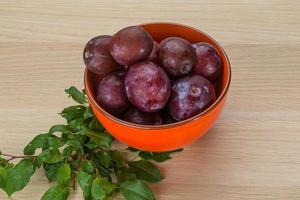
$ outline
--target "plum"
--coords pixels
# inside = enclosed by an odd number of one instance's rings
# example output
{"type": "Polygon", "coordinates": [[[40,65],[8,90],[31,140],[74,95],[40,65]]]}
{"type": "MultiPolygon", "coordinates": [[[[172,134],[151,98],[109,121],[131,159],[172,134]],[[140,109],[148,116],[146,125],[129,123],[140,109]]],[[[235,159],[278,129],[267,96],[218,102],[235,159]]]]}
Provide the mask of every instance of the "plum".
{"type": "Polygon", "coordinates": [[[124,112],[129,108],[130,104],[126,95],[124,83],[125,76],[125,72],[121,71],[117,71],[109,74],[103,77],[103,79],[101,80],[97,90],[97,101],[100,106],[108,112],[114,115],[118,115],[123,113],[124,112]]]}
{"type": "Polygon", "coordinates": [[[153,48],[151,53],[147,59],[147,60],[157,63],[157,53],[159,44],[155,41],[153,41],[153,48]]]}
{"type": "Polygon", "coordinates": [[[154,63],[149,61],[144,61],[131,66],[130,67],[125,79],[125,87],[127,96],[130,102],[137,108],[145,112],[156,112],[162,108],[166,105],[169,98],[171,92],[171,88],[169,79],[167,75],[161,67],[154,63]]]}
{"type": "Polygon", "coordinates": [[[172,86],[172,94],[170,98],[169,104],[170,114],[175,120],[180,121],[187,119],[196,115],[200,113],[205,109],[214,101],[216,97],[214,88],[212,84],[205,78],[199,75],[190,75],[176,80],[172,86]]]}
{"type": "Polygon", "coordinates": [[[158,51],[158,59],[160,64],[168,73],[171,77],[177,78],[187,74],[192,71],[192,69],[194,66],[196,62],[196,54],[194,49],[191,44],[187,41],[181,38],[175,37],[170,37],[165,39],[159,44],[158,51]]]}
{"type": "Polygon", "coordinates": [[[101,35],[103,36],[99,36],[95,37],[88,41],[84,48],[83,55],[83,59],[86,66],[91,72],[102,75],[120,69],[121,67],[112,57],[110,54],[109,47],[112,37],[107,35],[101,35]]]}
{"type": "Polygon", "coordinates": [[[139,110],[135,108],[131,108],[126,112],[124,120],[130,122],[138,124],[149,125],[158,125],[162,124],[162,119],[158,112],[154,112],[148,113],[150,112],[144,112],[139,110]]]}
{"type": "Polygon", "coordinates": [[[212,82],[215,82],[220,76],[222,72],[222,67],[221,60],[213,46],[209,44],[201,42],[192,45],[195,49],[197,56],[197,61],[195,67],[193,68],[193,72],[197,74],[201,75],[208,79],[212,82]]]}
{"type": "Polygon", "coordinates": [[[153,42],[152,38],[149,33],[144,30],[143,28],[136,26],[132,26],[123,29],[118,32],[113,36],[110,47],[110,52],[113,58],[119,63],[123,65],[131,65],[137,62],[147,59],[151,52],[153,47],[153,42]]]}

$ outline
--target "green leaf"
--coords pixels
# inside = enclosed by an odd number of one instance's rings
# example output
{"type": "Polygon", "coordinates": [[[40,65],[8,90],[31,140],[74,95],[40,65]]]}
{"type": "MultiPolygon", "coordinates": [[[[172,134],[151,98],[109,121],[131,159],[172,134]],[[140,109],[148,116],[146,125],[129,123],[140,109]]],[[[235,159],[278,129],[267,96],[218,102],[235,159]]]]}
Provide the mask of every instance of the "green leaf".
{"type": "Polygon", "coordinates": [[[41,148],[45,145],[46,141],[46,140],[49,135],[48,133],[44,133],[46,134],[41,134],[36,136],[24,149],[23,151],[25,155],[34,155],[35,153],[36,149],[41,148]]]}
{"type": "Polygon", "coordinates": [[[73,137],[75,135],[72,135],[68,133],[62,133],[61,135],[61,139],[66,141],[67,140],[73,137]]]}
{"type": "Polygon", "coordinates": [[[125,162],[123,157],[120,151],[114,150],[115,151],[111,151],[110,156],[110,157],[116,165],[118,167],[116,168],[120,168],[123,167],[125,162]]]}
{"type": "Polygon", "coordinates": [[[104,151],[101,151],[97,153],[96,156],[99,160],[102,165],[107,168],[111,166],[112,165],[112,161],[108,152],[104,151]]]}
{"type": "Polygon", "coordinates": [[[141,160],[139,161],[130,162],[129,164],[130,168],[130,171],[135,173],[137,175],[138,179],[141,179],[150,182],[158,182],[162,180],[162,177],[159,169],[154,165],[150,162],[146,160],[141,160]]]}
{"type": "Polygon", "coordinates": [[[50,128],[49,133],[50,134],[52,134],[56,132],[65,133],[69,132],[71,130],[67,127],[69,126],[59,124],[58,125],[54,125],[50,128]]]}
{"type": "Polygon", "coordinates": [[[95,178],[95,175],[91,175],[85,172],[81,171],[79,171],[77,175],[77,180],[80,187],[83,192],[83,195],[85,200],[89,200],[92,199],[91,192],[92,183],[95,178]]]}
{"type": "Polygon", "coordinates": [[[177,150],[165,152],[154,152],[152,158],[154,161],[159,162],[163,162],[172,158],[171,155],[172,154],[174,153],[183,151],[183,149],[177,149],[177,150]]]}
{"type": "Polygon", "coordinates": [[[7,171],[4,167],[0,167],[0,188],[4,190],[5,190],[5,184],[7,176],[7,171]]]}
{"type": "Polygon", "coordinates": [[[62,164],[59,168],[57,174],[57,180],[58,184],[62,185],[67,186],[70,184],[71,178],[71,170],[70,165],[65,163],[66,164],[62,164]]]}
{"type": "Polygon", "coordinates": [[[136,174],[130,172],[128,168],[124,168],[119,170],[118,169],[116,176],[117,174],[117,179],[118,183],[121,183],[127,180],[133,180],[137,179],[136,174]]]}
{"type": "Polygon", "coordinates": [[[9,165],[8,161],[5,159],[0,157],[0,167],[1,167],[5,168],[8,164],[9,165]]]}
{"type": "Polygon", "coordinates": [[[163,162],[172,158],[171,156],[172,154],[178,152],[180,152],[184,149],[178,149],[176,150],[164,152],[150,152],[140,151],[139,154],[140,157],[146,160],[153,160],[157,162],[163,162]]]}
{"type": "Polygon", "coordinates": [[[63,164],[61,163],[55,163],[53,164],[43,163],[43,167],[47,178],[48,178],[49,182],[55,181],[57,176],[57,174],[59,167],[63,164]]]}
{"type": "Polygon", "coordinates": [[[109,177],[107,178],[111,179],[110,172],[109,170],[101,165],[99,165],[97,169],[98,169],[99,172],[100,170],[100,175],[104,177],[109,177]]]}
{"type": "Polygon", "coordinates": [[[70,128],[73,132],[77,132],[85,128],[85,119],[81,117],[79,118],[77,118],[72,120],[68,122],[68,124],[70,128]]]}
{"type": "Polygon", "coordinates": [[[106,177],[110,177],[110,173],[106,167],[104,167],[102,163],[101,164],[99,157],[98,159],[98,154],[94,154],[93,156],[92,154],[90,158],[89,158],[95,165],[98,171],[101,175],[102,176],[106,177]]]}
{"type": "Polygon", "coordinates": [[[132,152],[139,152],[141,150],[131,147],[129,147],[125,150],[128,150],[132,152]]]}
{"type": "Polygon", "coordinates": [[[61,161],[62,161],[62,156],[59,150],[57,149],[47,149],[45,150],[38,156],[36,161],[38,166],[40,166],[43,162],[50,163],[57,163],[61,161]]]}
{"type": "Polygon", "coordinates": [[[152,159],[153,156],[151,152],[140,151],[139,154],[140,157],[147,160],[148,159],[152,159]]]}
{"type": "Polygon", "coordinates": [[[55,136],[51,136],[53,137],[48,137],[47,140],[47,144],[50,149],[50,147],[53,148],[58,148],[63,146],[66,142],[62,140],[62,139],[55,136]]]}
{"type": "Polygon", "coordinates": [[[64,109],[64,110],[59,114],[63,117],[69,122],[74,119],[82,117],[82,116],[86,109],[87,108],[81,105],[77,105],[75,106],[71,106],[64,109]]]}
{"type": "Polygon", "coordinates": [[[105,132],[97,132],[89,129],[85,129],[81,131],[80,130],[80,134],[83,134],[87,136],[94,142],[98,145],[105,148],[109,148],[110,147],[112,142],[113,142],[113,137],[109,134],[105,132]]]}
{"type": "Polygon", "coordinates": [[[92,150],[99,147],[98,146],[96,143],[95,143],[91,141],[86,144],[85,145],[88,149],[92,150]]]}
{"type": "Polygon", "coordinates": [[[7,170],[5,184],[5,190],[9,197],[15,192],[22,190],[28,183],[31,177],[34,173],[35,171],[35,167],[31,160],[25,159],[27,160],[21,160],[14,168],[10,168],[7,170]]]}
{"type": "Polygon", "coordinates": [[[89,123],[88,128],[95,131],[104,131],[104,128],[100,122],[95,118],[93,118],[93,120],[89,123]]]}
{"type": "Polygon", "coordinates": [[[67,144],[72,147],[79,153],[82,155],[84,154],[83,146],[82,145],[79,141],[75,139],[72,139],[68,141],[67,144]]]}
{"type": "Polygon", "coordinates": [[[81,163],[81,158],[83,158],[79,155],[76,156],[78,157],[74,160],[73,160],[70,162],[71,168],[75,169],[79,168],[81,163]]]}
{"type": "Polygon", "coordinates": [[[87,160],[83,160],[81,163],[81,167],[83,171],[91,174],[94,173],[94,168],[93,164],[89,161],[87,160]]]}
{"type": "Polygon", "coordinates": [[[94,116],[94,114],[91,108],[89,106],[84,113],[83,115],[84,119],[93,118],[94,116]]]}
{"type": "Polygon", "coordinates": [[[107,178],[99,177],[98,177],[93,181],[91,190],[93,199],[96,200],[104,200],[106,196],[113,192],[116,188],[116,186],[110,182],[109,182],[107,178]]]}
{"type": "Polygon", "coordinates": [[[75,134],[77,142],[78,140],[81,145],[82,146],[86,143],[88,142],[87,137],[84,135],[79,134],[75,134]]]}
{"type": "Polygon", "coordinates": [[[69,195],[69,187],[67,186],[59,185],[55,185],[57,186],[53,186],[48,189],[41,199],[42,200],[67,200],[67,199],[69,195]]]}
{"type": "Polygon", "coordinates": [[[65,148],[64,149],[62,154],[65,159],[66,163],[67,162],[69,158],[72,154],[74,150],[74,147],[70,146],[69,146],[65,148]]]}
{"type": "Polygon", "coordinates": [[[122,193],[126,200],[155,200],[155,197],[153,193],[149,187],[146,184],[139,180],[130,180],[122,183],[120,186],[121,193],[122,193]]]}
{"type": "Polygon", "coordinates": [[[67,141],[67,145],[68,145],[74,148],[75,149],[82,150],[82,146],[80,142],[79,142],[77,137],[73,138],[67,141]]]}
{"type": "Polygon", "coordinates": [[[85,104],[88,103],[86,98],[84,94],[85,93],[80,92],[76,87],[72,86],[70,88],[65,90],[66,93],[69,94],[69,97],[72,97],[73,100],[81,104],[85,104]]]}

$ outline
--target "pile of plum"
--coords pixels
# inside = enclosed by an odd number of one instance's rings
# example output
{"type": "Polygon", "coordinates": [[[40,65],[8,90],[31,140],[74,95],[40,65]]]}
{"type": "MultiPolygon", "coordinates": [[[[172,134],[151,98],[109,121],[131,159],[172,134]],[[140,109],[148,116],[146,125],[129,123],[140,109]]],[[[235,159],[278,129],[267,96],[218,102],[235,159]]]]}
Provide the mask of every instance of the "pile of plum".
{"type": "Polygon", "coordinates": [[[211,45],[201,42],[192,44],[184,39],[177,37],[169,37],[163,40],[159,44],[152,39],[151,35],[142,28],[137,26],[130,26],[119,31],[112,36],[105,35],[96,37],[89,40],[84,49],[83,56],[84,62],[88,70],[95,74],[104,76],[98,86],[96,97],[98,104],[109,113],[126,121],[139,124],[152,125],[168,124],[187,119],[196,115],[202,112],[216,100],[216,93],[213,85],[220,79],[222,72],[222,62],[216,51],[211,45]]]}

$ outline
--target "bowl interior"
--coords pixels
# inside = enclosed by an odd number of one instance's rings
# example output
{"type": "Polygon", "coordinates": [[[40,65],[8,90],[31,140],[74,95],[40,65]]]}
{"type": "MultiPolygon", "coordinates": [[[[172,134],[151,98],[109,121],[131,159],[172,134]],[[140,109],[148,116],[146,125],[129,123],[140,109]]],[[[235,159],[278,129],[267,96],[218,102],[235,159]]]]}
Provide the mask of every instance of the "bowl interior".
{"type": "MultiPolygon", "coordinates": [[[[212,38],[206,34],[194,28],[183,25],[170,23],[151,23],[147,24],[139,25],[149,32],[153,39],[158,42],[168,37],[180,37],[185,39],[191,43],[204,42],[208,43],[214,46],[222,61],[223,67],[222,77],[219,82],[214,85],[216,89],[217,99],[211,106],[201,113],[189,119],[180,122],[174,123],[175,124],[185,123],[199,117],[215,107],[225,96],[229,87],[231,75],[230,64],[225,52],[219,44],[212,38]]],[[[103,76],[94,74],[86,69],[85,80],[85,86],[89,97],[92,98],[92,101],[96,102],[95,97],[97,87],[103,76]]],[[[104,110],[99,106],[97,106],[100,111],[111,119],[120,122],[120,121],[126,125],[127,124],[144,127],[165,126],[167,127],[173,125],[173,124],[162,125],[150,125],[152,126],[132,124],[119,119],[111,115],[104,110]]]]}

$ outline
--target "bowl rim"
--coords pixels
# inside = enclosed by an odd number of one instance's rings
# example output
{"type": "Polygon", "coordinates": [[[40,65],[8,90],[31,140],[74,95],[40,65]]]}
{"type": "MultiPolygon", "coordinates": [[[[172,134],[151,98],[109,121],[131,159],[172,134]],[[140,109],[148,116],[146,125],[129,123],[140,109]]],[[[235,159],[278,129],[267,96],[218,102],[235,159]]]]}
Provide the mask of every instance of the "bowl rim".
{"type": "Polygon", "coordinates": [[[95,105],[98,110],[99,111],[106,117],[115,122],[128,127],[139,129],[149,130],[173,128],[179,126],[195,121],[200,118],[206,115],[218,105],[225,98],[229,88],[231,81],[232,72],[231,70],[231,66],[230,62],[226,53],[219,43],[213,38],[204,32],[196,28],[178,23],[166,22],[152,22],[150,23],[146,23],[138,25],[136,26],[153,25],[172,25],[181,26],[187,28],[192,29],[202,34],[207,37],[215,43],[221,51],[225,58],[225,62],[227,63],[228,68],[228,72],[227,81],[224,88],[219,96],[214,103],[207,108],[199,114],[185,120],[169,124],[155,125],[145,125],[132,123],[118,118],[110,114],[102,108],[101,108],[93,97],[93,96],[88,85],[87,77],[88,73],[88,70],[85,66],[84,79],[84,85],[88,99],[91,102],[89,103],[95,105]]]}

